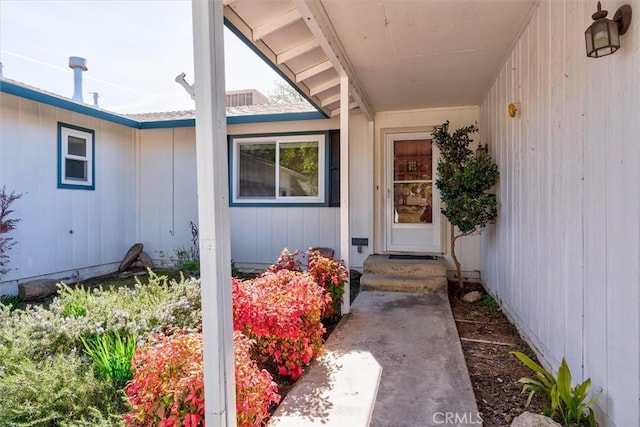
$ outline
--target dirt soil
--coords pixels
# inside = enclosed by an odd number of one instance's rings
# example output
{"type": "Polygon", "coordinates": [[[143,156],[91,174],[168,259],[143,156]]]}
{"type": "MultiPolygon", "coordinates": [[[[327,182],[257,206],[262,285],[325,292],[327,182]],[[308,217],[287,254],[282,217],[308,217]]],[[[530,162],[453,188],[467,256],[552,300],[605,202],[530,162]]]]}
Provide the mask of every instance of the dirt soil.
{"type": "Polygon", "coordinates": [[[482,414],[485,426],[509,426],[514,418],[524,412],[542,413],[542,401],[536,396],[529,407],[525,406],[527,395],[521,393],[522,385],[517,382],[521,377],[533,377],[534,373],[518,361],[510,352],[515,351],[523,352],[537,362],[536,356],[521,338],[517,330],[510,322],[490,295],[478,284],[466,283],[464,292],[460,292],[456,283],[449,282],[449,296],[451,307],[458,331],[479,409],[482,414]],[[462,295],[473,290],[479,290],[483,295],[483,299],[473,304],[462,301],[462,295]]]}

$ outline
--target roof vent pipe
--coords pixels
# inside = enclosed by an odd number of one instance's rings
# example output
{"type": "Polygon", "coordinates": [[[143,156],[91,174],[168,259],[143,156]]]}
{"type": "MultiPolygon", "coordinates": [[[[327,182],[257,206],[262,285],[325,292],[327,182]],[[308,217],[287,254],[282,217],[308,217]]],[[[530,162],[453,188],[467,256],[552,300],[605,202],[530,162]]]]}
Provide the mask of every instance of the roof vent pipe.
{"type": "Polygon", "coordinates": [[[98,92],[88,92],[92,95],[93,99],[93,107],[95,108],[99,108],[98,102],[99,94],[98,92]]]}
{"type": "Polygon", "coordinates": [[[82,72],[87,70],[86,59],[81,57],[69,57],[69,67],[74,70],[74,89],[73,100],[77,102],[83,102],[82,89],[82,72]]]}

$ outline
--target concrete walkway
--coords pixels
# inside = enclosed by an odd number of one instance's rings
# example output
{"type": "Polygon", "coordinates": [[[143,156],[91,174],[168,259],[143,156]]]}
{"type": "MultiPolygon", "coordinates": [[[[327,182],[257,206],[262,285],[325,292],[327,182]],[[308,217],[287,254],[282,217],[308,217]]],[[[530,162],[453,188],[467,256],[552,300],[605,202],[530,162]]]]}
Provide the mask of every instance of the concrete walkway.
{"type": "Polygon", "coordinates": [[[428,426],[481,425],[469,376],[446,294],[420,294],[366,291],[359,294],[352,307],[352,313],[344,318],[325,344],[325,353],[314,361],[283,401],[268,425],[280,427],[319,426],[353,427],[362,426],[388,426],[399,427],[428,426]]]}

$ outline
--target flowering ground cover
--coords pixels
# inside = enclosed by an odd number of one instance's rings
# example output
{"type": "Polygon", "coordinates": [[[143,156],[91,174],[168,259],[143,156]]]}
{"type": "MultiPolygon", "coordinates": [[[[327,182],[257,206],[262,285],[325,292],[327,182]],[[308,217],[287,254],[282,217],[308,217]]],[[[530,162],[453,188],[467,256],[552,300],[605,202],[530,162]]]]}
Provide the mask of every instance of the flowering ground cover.
{"type": "MultiPolygon", "coordinates": [[[[0,426],[204,426],[200,281],[193,278],[174,280],[150,272],[149,279],[130,287],[88,289],[80,287],[61,286],[58,296],[47,306],[36,305],[18,309],[0,303],[0,426]]],[[[335,308],[339,301],[331,299],[341,292],[330,287],[343,287],[347,277],[343,264],[333,260],[318,260],[316,254],[309,252],[309,270],[302,271],[299,254],[285,251],[280,259],[291,261],[291,266],[278,263],[256,279],[232,282],[234,305],[236,389],[238,424],[242,426],[261,426],[281,397],[273,377],[285,376],[295,380],[321,348],[324,329],[322,321],[335,316],[335,308]]]]}

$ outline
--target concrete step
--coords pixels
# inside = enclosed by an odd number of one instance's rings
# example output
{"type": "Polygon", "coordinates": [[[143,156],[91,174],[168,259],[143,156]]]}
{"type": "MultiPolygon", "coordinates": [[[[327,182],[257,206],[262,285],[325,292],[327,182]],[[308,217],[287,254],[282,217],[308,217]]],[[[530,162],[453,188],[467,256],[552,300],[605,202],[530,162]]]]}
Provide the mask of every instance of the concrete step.
{"type": "Polygon", "coordinates": [[[442,276],[414,276],[387,274],[380,274],[364,273],[360,280],[361,290],[376,291],[411,292],[416,293],[446,293],[447,289],[447,280],[446,273],[442,276]]]}
{"type": "Polygon", "coordinates": [[[364,274],[370,273],[374,274],[404,276],[441,277],[446,278],[447,273],[446,266],[444,259],[440,257],[436,260],[414,259],[389,259],[389,255],[371,255],[364,261],[364,274]]]}

